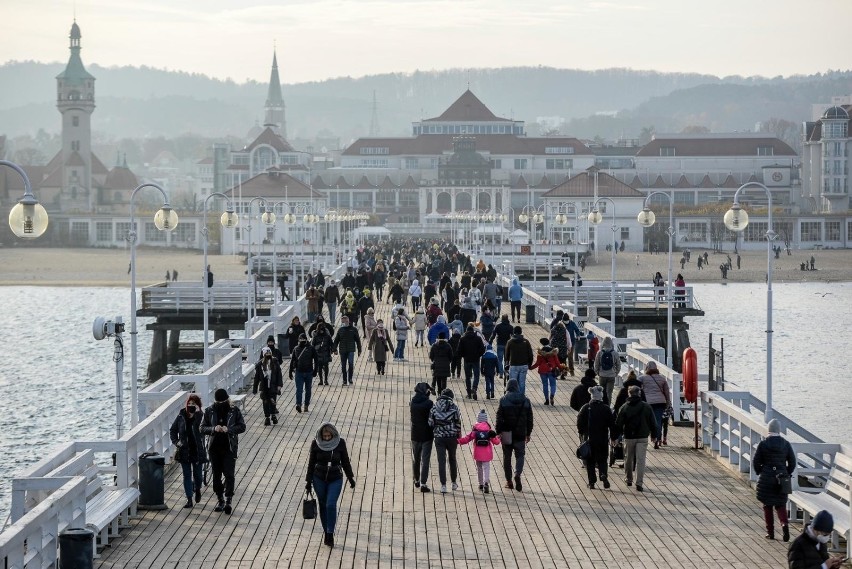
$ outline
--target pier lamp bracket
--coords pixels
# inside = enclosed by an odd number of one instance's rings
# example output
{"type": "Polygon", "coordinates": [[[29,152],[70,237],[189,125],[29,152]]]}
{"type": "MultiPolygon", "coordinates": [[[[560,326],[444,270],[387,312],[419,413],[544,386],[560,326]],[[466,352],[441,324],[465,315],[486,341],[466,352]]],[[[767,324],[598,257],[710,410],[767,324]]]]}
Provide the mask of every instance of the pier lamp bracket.
{"type": "Polygon", "coordinates": [[[125,329],[124,323],[120,321],[116,321],[108,320],[103,317],[98,317],[94,320],[92,329],[94,338],[97,340],[102,340],[108,337],[123,333],[125,329]]]}

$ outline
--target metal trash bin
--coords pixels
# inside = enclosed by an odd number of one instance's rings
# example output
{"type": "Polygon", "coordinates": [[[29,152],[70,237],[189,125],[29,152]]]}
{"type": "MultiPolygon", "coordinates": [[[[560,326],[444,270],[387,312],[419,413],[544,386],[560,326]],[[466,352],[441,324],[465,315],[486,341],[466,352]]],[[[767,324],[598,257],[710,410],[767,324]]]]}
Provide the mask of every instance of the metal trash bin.
{"type": "Polygon", "coordinates": [[[280,333],[277,336],[277,348],[281,351],[282,357],[286,358],[290,356],[289,345],[288,337],[284,334],[280,333]]]}
{"type": "Polygon", "coordinates": [[[535,324],[536,322],[535,305],[525,305],[525,324],[535,324]]]}
{"type": "Polygon", "coordinates": [[[58,569],[93,569],[94,547],[95,534],[92,530],[84,528],[68,528],[59,534],[58,539],[58,554],[59,558],[58,569]]]}
{"type": "Polygon", "coordinates": [[[168,508],[164,502],[164,475],[165,457],[156,453],[143,453],[139,458],[138,465],[140,498],[139,496],[138,509],[155,510],[160,510],[168,508]]]}

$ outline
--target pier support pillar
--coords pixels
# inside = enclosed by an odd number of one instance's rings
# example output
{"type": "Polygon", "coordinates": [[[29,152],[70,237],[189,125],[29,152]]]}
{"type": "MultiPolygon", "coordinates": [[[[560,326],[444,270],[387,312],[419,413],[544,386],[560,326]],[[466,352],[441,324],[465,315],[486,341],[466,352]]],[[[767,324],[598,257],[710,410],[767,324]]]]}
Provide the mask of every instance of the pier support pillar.
{"type": "Polygon", "coordinates": [[[148,368],[148,380],[154,380],[158,379],[164,375],[167,369],[167,331],[163,330],[154,330],[151,351],[148,368]]]}
{"type": "Polygon", "coordinates": [[[683,352],[691,345],[687,328],[675,328],[675,336],[673,339],[674,344],[673,349],[673,366],[676,372],[682,373],[682,360],[683,352]]]}
{"type": "Polygon", "coordinates": [[[168,363],[174,364],[178,362],[179,358],[180,336],[180,329],[174,329],[170,331],[168,342],[168,363]]]}
{"type": "Polygon", "coordinates": [[[229,337],[229,331],[227,330],[221,330],[217,329],[215,330],[214,331],[214,343],[220,340],[225,339],[229,337]]]}

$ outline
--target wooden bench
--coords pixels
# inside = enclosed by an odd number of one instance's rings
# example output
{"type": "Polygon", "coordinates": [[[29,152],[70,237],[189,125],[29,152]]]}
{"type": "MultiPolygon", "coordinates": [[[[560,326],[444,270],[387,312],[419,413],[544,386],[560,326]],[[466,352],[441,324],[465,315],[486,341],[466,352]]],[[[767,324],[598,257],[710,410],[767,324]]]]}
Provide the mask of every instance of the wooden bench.
{"type": "Polygon", "coordinates": [[[794,518],[798,519],[796,515],[799,508],[803,511],[802,519],[804,524],[809,523],[810,518],[820,511],[825,510],[832,514],[834,521],[834,532],[832,536],[832,549],[838,550],[839,546],[839,536],[844,536],[846,540],[846,557],[852,555],[852,540],[850,534],[850,525],[852,525],[852,462],[852,456],[836,452],[824,489],[810,492],[800,488],[789,495],[790,511],[794,518]]]}

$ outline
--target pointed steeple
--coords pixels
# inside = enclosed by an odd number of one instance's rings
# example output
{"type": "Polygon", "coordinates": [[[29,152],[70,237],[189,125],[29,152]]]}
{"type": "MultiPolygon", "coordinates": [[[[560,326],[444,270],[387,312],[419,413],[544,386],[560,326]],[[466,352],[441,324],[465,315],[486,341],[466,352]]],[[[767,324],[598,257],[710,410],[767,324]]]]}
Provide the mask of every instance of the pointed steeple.
{"type": "Polygon", "coordinates": [[[277,129],[281,136],[286,138],[286,129],[285,104],[283,99],[277,61],[277,54],[274,49],[272,67],[267,98],[265,106],[265,113],[264,126],[277,129]]]}

